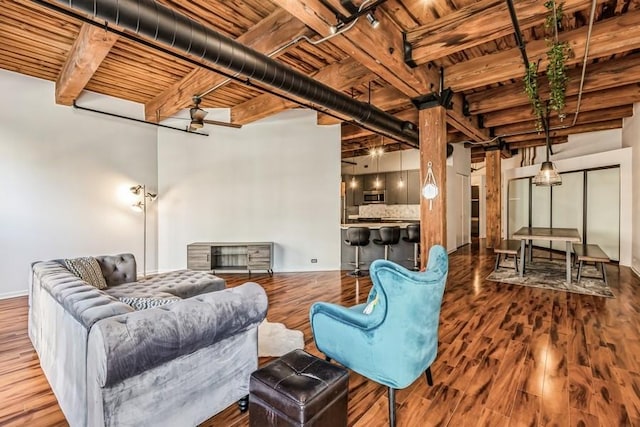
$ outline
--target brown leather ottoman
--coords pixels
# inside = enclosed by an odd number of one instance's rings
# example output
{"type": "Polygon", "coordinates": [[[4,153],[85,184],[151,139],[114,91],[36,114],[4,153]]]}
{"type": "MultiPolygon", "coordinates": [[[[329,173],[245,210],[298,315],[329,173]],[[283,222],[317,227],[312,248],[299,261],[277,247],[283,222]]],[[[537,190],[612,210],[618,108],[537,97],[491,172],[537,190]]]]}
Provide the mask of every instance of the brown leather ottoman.
{"type": "Polygon", "coordinates": [[[253,373],[250,378],[249,417],[251,427],[276,427],[289,426],[338,427],[347,425],[348,370],[320,359],[300,350],[294,350],[253,373]]]}

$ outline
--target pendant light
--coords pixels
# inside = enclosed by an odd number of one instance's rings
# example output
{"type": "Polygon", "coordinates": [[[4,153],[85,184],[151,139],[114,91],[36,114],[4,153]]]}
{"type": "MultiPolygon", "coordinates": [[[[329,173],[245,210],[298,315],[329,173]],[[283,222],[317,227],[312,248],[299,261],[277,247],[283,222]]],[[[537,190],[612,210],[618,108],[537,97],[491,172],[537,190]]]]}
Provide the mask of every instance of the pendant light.
{"type": "Polygon", "coordinates": [[[357,182],[355,178],[355,164],[353,164],[352,167],[352,176],[350,184],[351,189],[352,188],[356,188],[357,186],[357,182]]]}
{"type": "Polygon", "coordinates": [[[537,186],[553,186],[562,184],[562,179],[555,166],[549,159],[550,147],[549,122],[549,114],[548,111],[544,121],[543,121],[546,140],[546,160],[541,164],[541,168],[532,181],[537,186]]]}
{"type": "Polygon", "coordinates": [[[402,162],[402,155],[403,151],[401,150],[399,151],[400,157],[400,176],[398,184],[399,189],[400,188],[404,187],[404,184],[402,171],[403,167],[402,162]]]}

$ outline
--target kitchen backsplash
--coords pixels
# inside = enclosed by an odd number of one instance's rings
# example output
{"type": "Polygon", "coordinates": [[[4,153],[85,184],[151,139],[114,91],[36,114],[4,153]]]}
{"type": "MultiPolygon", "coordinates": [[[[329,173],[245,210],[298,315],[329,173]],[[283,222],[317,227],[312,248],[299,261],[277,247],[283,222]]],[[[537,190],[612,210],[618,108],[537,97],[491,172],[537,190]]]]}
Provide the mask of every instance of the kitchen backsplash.
{"type": "Polygon", "coordinates": [[[359,217],[378,218],[391,218],[414,219],[418,219],[420,215],[420,205],[399,205],[370,204],[359,206],[359,217]]]}

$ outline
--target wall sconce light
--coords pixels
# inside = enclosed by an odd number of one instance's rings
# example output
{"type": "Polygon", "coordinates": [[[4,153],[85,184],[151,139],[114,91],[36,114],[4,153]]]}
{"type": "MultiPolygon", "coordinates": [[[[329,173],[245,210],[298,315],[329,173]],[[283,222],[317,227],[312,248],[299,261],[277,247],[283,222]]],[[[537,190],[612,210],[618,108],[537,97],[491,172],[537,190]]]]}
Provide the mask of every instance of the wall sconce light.
{"type": "Polygon", "coordinates": [[[146,277],[146,259],[147,237],[147,203],[157,199],[157,193],[146,192],[146,186],[139,184],[130,188],[130,192],[135,195],[142,198],[131,206],[133,210],[143,213],[143,277],[146,277]]]}
{"type": "Polygon", "coordinates": [[[427,165],[427,174],[423,185],[422,192],[422,196],[429,201],[429,210],[432,210],[432,204],[433,200],[438,196],[439,191],[432,169],[432,162],[429,161],[427,165]]]}

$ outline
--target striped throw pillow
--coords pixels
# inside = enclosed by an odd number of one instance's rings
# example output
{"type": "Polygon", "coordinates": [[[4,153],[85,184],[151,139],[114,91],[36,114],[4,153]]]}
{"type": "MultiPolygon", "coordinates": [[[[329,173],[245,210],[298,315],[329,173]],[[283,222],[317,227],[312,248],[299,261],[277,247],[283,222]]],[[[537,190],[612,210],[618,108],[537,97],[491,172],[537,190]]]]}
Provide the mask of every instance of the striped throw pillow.
{"type": "Polygon", "coordinates": [[[67,268],[71,272],[92,286],[96,287],[98,289],[103,289],[107,288],[107,284],[104,278],[100,267],[96,259],[92,257],[78,257],[80,258],[68,259],[65,260],[65,264],[67,268]]]}

